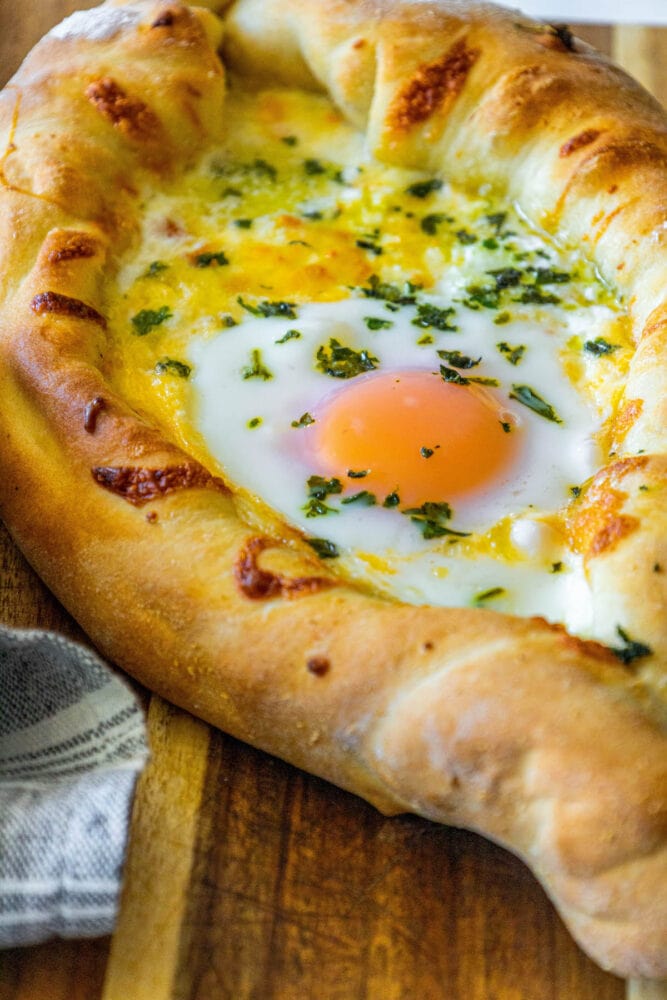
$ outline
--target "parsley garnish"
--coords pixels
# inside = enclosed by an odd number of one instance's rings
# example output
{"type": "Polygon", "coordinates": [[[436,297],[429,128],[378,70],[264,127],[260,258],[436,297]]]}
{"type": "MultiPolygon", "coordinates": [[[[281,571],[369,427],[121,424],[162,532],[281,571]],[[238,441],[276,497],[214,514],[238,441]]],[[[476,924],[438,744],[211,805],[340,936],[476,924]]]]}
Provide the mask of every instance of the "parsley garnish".
{"type": "Polygon", "coordinates": [[[240,218],[235,220],[234,219],[234,224],[237,228],[246,229],[250,229],[253,223],[253,219],[249,218],[240,218]]]}
{"type": "Polygon", "coordinates": [[[421,199],[425,198],[431,193],[441,189],[443,185],[443,180],[436,178],[412,184],[405,189],[405,193],[421,199]]]}
{"type": "Polygon", "coordinates": [[[295,146],[298,142],[298,138],[292,134],[287,136],[281,137],[281,141],[286,145],[291,147],[295,146]]]}
{"type": "Polygon", "coordinates": [[[496,344],[497,349],[501,352],[512,365],[516,366],[522,358],[526,350],[525,345],[518,345],[514,346],[510,345],[505,342],[500,342],[496,344]]]}
{"type": "Polygon", "coordinates": [[[217,252],[206,252],[196,255],[194,262],[196,267],[203,268],[210,267],[211,265],[222,266],[228,265],[229,261],[224,252],[221,251],[217,252]]]}
{"type": "Polygon", "coordinates": [[[368,475],[370,471],[369,469],[363,470],[354,470],[348,469],[346,474],[349,478],[354,479],[359,479],[364,478],[368,475]]]}
{"type": "Polygon", "coordinates": [[[245,302],[239,294],[237,301],[242,308],[254,315],[266,318],[273,317],[279,317],[291,319],[297,318],[297,314],[295,311],[295,303],[280,301],[269,301],[265,300],[254,305],[245,302]]]}
{"type": "Polygon", "coordinates": [[[505,594],[505,589],[501,587],[494,587],[477,594],[474,599],[474,604],[479,605],[491,600],[499,597],[505,594]]]}
{"type": "Polygon", "coordinates": [[[295,329],[291,329],[286,332],[282,337],[275,341],[276,344],[282,344],[292,339],[298,339],[302,336],[301,332],[295,329]]]}
{"type": "Polygon", "coordinates": [[[410,518],[419,527],[425,540],[446,536],[467,537],[469,533],[455,531],[447,527],[446,523],[452,516],[451,507],[445,502],[426,502],[419,507],[407,509],[401,512],[410,518]]]}
{"type": "Polygon", "coordinates": [[[420,449],[420,455],[424,458],[429,459],[434,453],[434,449],[423,445],[420,449]]]}
{"type": "Polygon", "coordinates": [[[255,378],[260,378],[265,381],[272,379],[274,375],[262,364],[261,357],[261,353],[259,349],[253,349],[251,353],[251,364],[242,370],[242,376],[244,380],[255,378]]]}
{"type": "Polygon", "coordinates": [[[318,499],[323,500],[330,495],[340,494],[342,491],[342,485],[340,481],[336,476],[328,480],[319,475],[314,475],[309,477],[307,483],[309,496],[318,499]]]}
{"type": "Polygon", "coordinates": [[[448,367],[444,365],[440,365],[440,373],[444,382],[464,386],[473,383],[497,387],[499,383],[497,379],[484,377],[470,376],[462,376],[456,369],[448,367]]]}
{"type": "Polygon", "coordinates": [[[420,224],[422,231],[428,235],[436,235],[438,231],[438,226],[445,221],[449,222],[453,221],[450,217],[442,213],[432,213],[422,218],[420,224]]]}
{"type": "Polygon", "coordinates": [[[516,286],[520,283],[522,272],[514,268],[509,267],[507,268],[496,269],[485,272],[494,278],[497,290],[516,286]]]}
{"type": "Polygon", "coordinates": [[[477,310],[481,307],[491,309],[497,309],[500,301],[500,289],[496,287],[482,286],[468,286],[465,290],[469,297],[463,300],[464,305],[473,310],[477,310]]]}
{"type": "Polygon", "coordinates": [[[326,168],[322,165],[320,161],[314,158],[311,158],[304,160],[303,165],[304,170],[307,175],[312,176],[318,175],[326,173],[326,168]]]}
{"type": "Polygon", "coordinates": [[[173,314],[168,306],[162,306],[158,310],[144,309],[131,318],[131,322],[134,329],[134,333],[140,336],[144,336],[150,332],[153,328],[160,325],[166,320],[171,318],[173,314]]]}
{"type": "Polygon", "coordinates": [[[364,317],[364,321],[369,330],[389,329],[394,325],[392,321],[375,317],[364,317]]]}
{"type": "Polygon", "coordinates": [[[356,351],[339,343],[335,338],[330,338],[328,346],[323,345],[319,347],[316,355],[318,371],[336,378],[352,378],[364,372],[375,369],[379,363],[378,359],[374,357],[365,349],[356,351]]]}
{"type": "Polygon", "coordinates": [[[360,239],[356,241],[356,247],[367,250],[377,256],[381,255],[383,253],[383,249],[377,243],[370,240],[364,240],[360,239]]]}
{"type": "Polygon", "coordinates": [[[168,269],[168,265],[161,261],[157,260],[152,262],[142,277],[153,277],[167,269],[168,269]]]}
{"type": "Polygon", "coordinates": [[[612,353],[614,351],[619,349],[620,345],[611,344],[602,337],[597,337],[594,341],[589,340],[583,343],[583,349],[587,352],[596,356],[600,356],[612,353]]]}
{"type": "Polygon", "coordinates": [[[577,498],[581,495],[582,489],[580,486],[574,485],[570,487],[570,492],[573,498],[577,498]]]}
{"type": "Polygon", "coordinates": [[[413,325],[423,328],[434,328],[446,332],[456,332],[458,327],[450,323],[450,319],[455,313],[455,309],[452,307],[441,308],[429,303],[422,303],[417,306],[417,318],[412,321],[413,325]]]}
{"type": "Polygon", "coordinates": [[[158,374],[169,373],[185,379],[189,378],[191,371],[191,366],[180,361],[165,357],[156,362],[154,370],[158,374]]]}
{"type": "Polygon", "coordinates": [[[361,290],[366,297],[380,299],[396,305],[410,305],[415,303],[416,299],[414,293],[418,287],[409,282],[405,283],[403,291],[396,285],[381,281],[377,275],[373,274],[369,280],[369,287],[362,287],[361,290]]]}
{"type": "Polygon", "coordinates": [[[262,424],[262,417],[255,417],[248,420],[247,427],[250,429],[254,429],[262,424]]]}
{"type": "Polygon", "coordinates": [[[312,537],[314,538],[305,538],[306,543],[312,548],[321,559],[335,558],[340,555],[338,548],[333,542],[325,539],[312,537]]]}
{"type": "Polygon", "coordinates": [[[382,507],[392,509],[400,504],[400,497],[397,491],[393,491],[386,496],[383,502],[382,507]]]}
{"type": "Polygon", "coordinates": [[[329,506],[322,501],[312,496],[302,508],[305,513],[307,518],[325,516],[330,513],[340,513],[337,509],[329,506]]]}
{"type": "Polygon", "coordinates": [[[511,321],[511,315],[507,312],[501,312],[495,317],[493,321],[495,325],[504,325],[511,321]]]}
{"type": "Polygon", "coordinates": [[[558,415],[554,408],[537,394],[533,389],[526,385],[513,384],[510,398],[518,401],[539,415],[555,423],[562,423],[562,419],[558,415]]]}
{"type": "Polygon", "coordinates": [[[616,631],[623,643],[623,647],[610,647],[615,656],[619,659],[626,665],[631,663],[636,659],[651,655],[653,651],[651,647],[644,643],[631,639],[627,632],[621,626],[617,626],[616,631]]]}
{"type": "Polygon", "coordinates": [[[475,360],[457,351],[439,350],[436,352],[440,358],[457,368],[468,369],[475,367],[481,362],[481,357],[475,360]]]}
{"type": "Polygon", "coordinates": [[[507,216],[507,212],[499,212],[486,215],[486,220],[495,230],[495,235],[500,236],[500,231],[506,220],[507,216]]]}
{"type": "Polygon", "coordinates": [[[477,242],[477,237],[466,230],[463,229],[456,232],[455,234],[457,238],[462,245],[471,245],[477,242]]]}
{"type": "Polygon", "coordinates": [[[543,293],[537,285],[532,285],[525,288],[521,293],[514,301],[524,304],[557,304],[562,301],[559,297],[550,293],[543,293]]]}
{"type": "Polygon", "coordinates": [[[534,276],[536,285],[541,285],[557,283],[568,283],[571,279],[571,274],[566,272],[562,272],[549,268],[528,268],[529,272],[534,276]]]}
{"type": "Polygon", "coordinates": [[[305,412],[299,419],[291,422],[291,427],[296,428],[306,427],[315,422],[315,420],[309,412],[305,412]]]}
{"type": "Polygon", "coordinates": [[[375,505],[377,502],[376,496],[372,493],[366,490],[363,490],[347,497],[342,500],[341,503],[346,505],[356,503],[366,507],[375,505]]]}

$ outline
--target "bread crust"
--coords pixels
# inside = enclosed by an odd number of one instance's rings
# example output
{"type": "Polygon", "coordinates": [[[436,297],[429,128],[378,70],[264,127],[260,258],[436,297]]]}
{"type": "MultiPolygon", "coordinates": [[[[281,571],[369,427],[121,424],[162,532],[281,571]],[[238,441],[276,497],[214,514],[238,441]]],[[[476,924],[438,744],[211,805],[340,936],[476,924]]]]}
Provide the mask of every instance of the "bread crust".
{"type": "Polygon", "coordinates": [[[260,536],[246,523],[226,485],[131,410],[105,379],[105,308],[119,257],[138,235],[138,192],[148,177],[154,185],[196,160],[224,121],[224,75],[215,50],[221,36],[212,13],[180,3],[145,1],[74,16],[39,44],[0,97],[0,363],[4,406],[0,409],[0,510],[27,558],[104,653],[152,689],[228,732],[365,797],[386,812],[410,811],[482,832],[523,857],[545,886],[578,941],[604,967],[626,976],[667,977],[666,541],[665,536],[667,118],[636,84],[568,34],[483,4],[433,0],[415,5],[394,0],[240,0],[225,13],[223,61],[247,78],[326,90],[365,135],[379,160],[445,174],[461,184],[487,182],[545,228],[585,247],[628,303],[637,346],[617,424],[618,454],[585,490],[570,519],[571,545],[585,556],[598,615],[620,622],[653,652],[626,665],[603,646],[571,637],[558,627],[486,611],[416,607],[387,602],[339,582],[299,539],[260,536]]]}

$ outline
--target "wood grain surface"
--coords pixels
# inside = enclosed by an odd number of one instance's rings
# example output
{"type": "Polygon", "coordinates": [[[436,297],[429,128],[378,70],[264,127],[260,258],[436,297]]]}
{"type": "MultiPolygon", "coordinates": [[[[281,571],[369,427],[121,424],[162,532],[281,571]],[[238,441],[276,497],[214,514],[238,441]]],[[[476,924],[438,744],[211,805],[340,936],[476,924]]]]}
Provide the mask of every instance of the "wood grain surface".
{"type": "MultiPolygon", "coordinates": [[[[360,800],[231,739],[154,697],[148,710],[152,760],[138,783],[121,912],[114,938],[90,942],[56,942],[0,954],[0,1000],[552,1000],[666,1000],[667,987],[625,982],[602,972],[577,949],[535,880],[513,856],[476,836],[409,817],[387,819],[360,800]]],[[[0,622],[52,628],[81,639],[80,630],[37,579],[0,526],[0,622]]],[[[8,78],[32,43],[64,14],[93,2],[0,0],[0,85],[8,78]]],[[[578,32],[620,59],[666,102],[667,80],[660,69],[667,59],[667,30],[589,27],[578,32]]]]}

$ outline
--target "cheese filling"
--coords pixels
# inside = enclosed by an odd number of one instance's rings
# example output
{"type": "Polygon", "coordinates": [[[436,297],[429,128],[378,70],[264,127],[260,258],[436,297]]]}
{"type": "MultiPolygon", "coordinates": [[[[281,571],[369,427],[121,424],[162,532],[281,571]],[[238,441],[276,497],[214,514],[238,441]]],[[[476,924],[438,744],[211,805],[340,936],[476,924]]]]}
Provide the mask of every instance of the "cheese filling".
{"type": "Polygon", "coordinates": [[[231,89],[225,142],[184,178],[146,199],[142,241],[121,267],[111,323],[114,348],[109,376],[127,398],[161,424],[165,432],[229,481],[258,522],[273,510],[343,576],[398,600],[453,606],[483,606],[522,615],[540,614],[580,635],[593,634],[590,600],[581,561],[565,542],[564,515],[583,484],[608,457],[609,423],[620,396],[631,351],[627,319],[587,261],[530,227],[512,206],[499,204],[488,191],[454,191],[442,179],[379,165],[365,155],[362,139],[323,97],[278,91],[249,95],[231,89]]]}

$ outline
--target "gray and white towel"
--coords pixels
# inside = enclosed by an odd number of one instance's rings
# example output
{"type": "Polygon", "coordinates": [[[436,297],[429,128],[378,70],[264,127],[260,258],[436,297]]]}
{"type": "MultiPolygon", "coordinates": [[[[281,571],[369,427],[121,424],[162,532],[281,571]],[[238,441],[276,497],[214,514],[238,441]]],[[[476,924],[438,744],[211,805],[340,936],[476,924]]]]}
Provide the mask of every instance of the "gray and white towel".
{"type": "Polygon", "coordinates": [[[143,714],[134,692],[87,649],[53,633],[14,630],[0,627],[0,947],[30,944],[52,937],[93,937],[111,932],[117,911],[134,785],[148,755],[143,714]]]}

